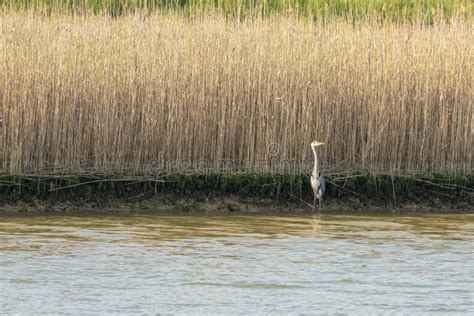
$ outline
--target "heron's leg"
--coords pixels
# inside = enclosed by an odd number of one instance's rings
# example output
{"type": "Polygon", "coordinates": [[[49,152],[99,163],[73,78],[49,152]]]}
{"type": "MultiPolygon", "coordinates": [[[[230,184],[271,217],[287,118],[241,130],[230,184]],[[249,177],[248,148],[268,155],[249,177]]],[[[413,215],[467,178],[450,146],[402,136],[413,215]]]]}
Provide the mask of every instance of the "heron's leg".
{"type": "Polygon", "coordinates": [[[321,197],[318,199],[319,203],[319,208],[321,212],[322,204],[322,198],[321,197]]]}
{"type": "Polygon", "coordinates": [[[315,209],[316,201],[316,196],[314,193],[313,198],[312,212],[314,213],[315,209]]]}

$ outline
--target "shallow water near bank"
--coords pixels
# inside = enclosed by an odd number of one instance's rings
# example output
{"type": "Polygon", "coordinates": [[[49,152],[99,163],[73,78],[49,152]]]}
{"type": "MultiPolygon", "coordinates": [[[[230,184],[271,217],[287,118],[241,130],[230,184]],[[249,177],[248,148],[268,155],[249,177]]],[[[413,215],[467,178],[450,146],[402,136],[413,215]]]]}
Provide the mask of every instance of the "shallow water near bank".
{"type": "Polygon", "coordinates": [[[333,312],[366,314],[375,312],[418,313],[472,313],[474,309],[474,214],[453,215],[381,216],[308,215],[304,216],[203,216],[140,215],[124,216],[60,216],[8,217],[0,218],[0,311],[7,314],[44,314],[61,313],[102,314],[106,313],[219,314],[291,313],[312,314],[333,312]]]}

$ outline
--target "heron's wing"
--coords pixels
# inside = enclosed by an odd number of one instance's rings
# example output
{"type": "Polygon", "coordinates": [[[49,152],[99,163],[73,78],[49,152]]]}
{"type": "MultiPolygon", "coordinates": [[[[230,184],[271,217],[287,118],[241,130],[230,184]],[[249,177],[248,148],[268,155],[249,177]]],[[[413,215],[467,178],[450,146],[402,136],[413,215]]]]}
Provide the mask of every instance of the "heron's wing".
{"type": "Polygon", "coordinates": [[[324,176],[323,178],[322,174],[319,180],[320,188],[321,193],[324,194],[326,190],[326,186],[324,176]]]}

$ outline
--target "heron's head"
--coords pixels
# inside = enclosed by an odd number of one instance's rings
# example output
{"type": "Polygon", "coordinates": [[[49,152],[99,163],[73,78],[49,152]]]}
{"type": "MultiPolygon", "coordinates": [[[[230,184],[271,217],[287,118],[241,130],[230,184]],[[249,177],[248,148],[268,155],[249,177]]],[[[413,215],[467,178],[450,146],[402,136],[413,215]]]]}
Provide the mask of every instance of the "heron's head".
{"type": "Polygon", "coordinates": [[[315,147],[320,146],[325,144],[321,142],[319,142],[315,140],[315,142],[314,140],[311,144],[312,147],[315,147]]]}

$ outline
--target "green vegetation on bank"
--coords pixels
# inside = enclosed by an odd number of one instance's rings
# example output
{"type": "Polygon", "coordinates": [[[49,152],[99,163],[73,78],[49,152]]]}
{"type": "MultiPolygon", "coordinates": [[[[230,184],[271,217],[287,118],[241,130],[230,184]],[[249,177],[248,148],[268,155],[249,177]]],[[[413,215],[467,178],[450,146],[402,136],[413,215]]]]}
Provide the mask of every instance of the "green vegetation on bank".
{"type": "Polygon", "coordinates": [[[472,13],[474,6],[472,0],[101,0],[0,0],[0,5],[9,8],[30,8],[42,10],[70,12],[80,13],[85,12],[101,13],[106,12],[112,15],[117,16],[138,11],[174,11],[192,15],[197,13],[218,12],[230,17],[265,16],[276,13],[291,14],[321,18],[335,16],[340,16],[350,19],[355,19],[361,17],[371,17],[383,20],[387,19],[396,20],[431,20],[436,16],[468,15],[472,13]]]}
{"type": "MultiPolygon", "coordinates": [[[[52,199],[56,201],[70,200],[84,202],[97,200],[102,203],[111,198],[126,199],[141,199],[168,194],[178,197],[188,197],[197,200],[233,195],[245,198],[254,197],[261,199],[271,199],[276,202],[289,201],[305,204],[312,203],[312,193],[308,176],[304,175],[246,174],[198,174],[196,175],[173,175],[155,178],[126,178],[75,177],[71,176],[59,177],[34,177],[4,176],[0,178],[0,196],[4,202],[19,201],[28,201],[34,199],[52,199]]],[[[343,200],[356,203],[350,207],[358,208],[375,203],[394,206],[410,202],[416,203],[436,200],[443,206],[454,204],[471,206],[474,190],[474,177],[470,176],[459,177],[455,179],[443,176],[415,177],[353,174],[348,176],[335,176],[329,179],[326,198],[330,201],[343,200]]]]}

